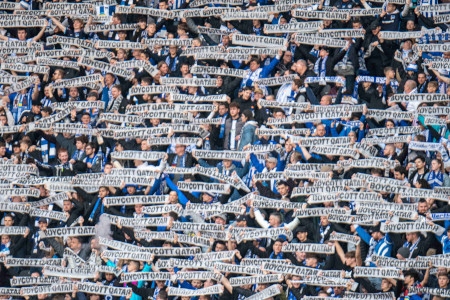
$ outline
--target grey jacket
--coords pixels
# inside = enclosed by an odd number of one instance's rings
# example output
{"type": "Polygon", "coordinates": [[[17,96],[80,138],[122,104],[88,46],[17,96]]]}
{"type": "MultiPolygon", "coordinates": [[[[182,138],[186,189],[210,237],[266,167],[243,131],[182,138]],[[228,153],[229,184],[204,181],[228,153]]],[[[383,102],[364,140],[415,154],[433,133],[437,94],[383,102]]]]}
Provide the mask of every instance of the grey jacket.
{"type": "MultiPolygon", "coordinates": [[[[225,130],[224,145],[223,149],[226,150],[230,150],[230,135],[232,127],[232,119],[230,118],[226,120],[225,125],[225,130]]],[[[236,127],[235,136],[238,136],[240,134],[244,124],[242,122],[239,117],[239,119],[237,121],[236,127]]],[[[235,149],[238,149],[238,145],[239,141],[236,141],[235,144],[235,149]]]]}

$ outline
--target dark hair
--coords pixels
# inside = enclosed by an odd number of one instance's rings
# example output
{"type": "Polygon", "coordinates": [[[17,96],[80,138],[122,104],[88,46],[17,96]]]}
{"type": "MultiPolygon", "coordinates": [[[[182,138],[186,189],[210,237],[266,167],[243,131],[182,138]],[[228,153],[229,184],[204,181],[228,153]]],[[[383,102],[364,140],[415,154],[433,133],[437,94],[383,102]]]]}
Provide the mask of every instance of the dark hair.
{"type": "Polygon", "coordinates": [[[423,135],[416,135],[416,137],[417,141],[422,142],[426,142],[426,137],[423,135]]]}
{"type": "Polygon", "coordinates": [[[164,290],[160,290],[158,294],[158,297],[162,300],[166,300],[168,299],[168,295],[166,291],[164,290]]]}
{"type": "Polygon", "coordinates": [[[256,62],[259,66],[261,63],[261,61],[257,58],[253,58],[250,60],[250,64],[252,62],[256,62]]]}
{"type": "Polygon", "coordinates": [[[94,149],[94,152],[97,152],[98,148],[98,147],[97,143],[93,142],[88,142],[86,146],[89,146],[94,149]]]}
{"type": "Polygon", "coordinates": [[[147,17],[145,16],[139,16],[137,19],[138,24],[139,22],[143,22],[147,23],[147,17]]]}
{"type": "Polygon", "coordinates": [[[75,142],[79,141],[84,144],[87,144],[88,142],[88,138],[85,136],[83,135],[75,138],[75,142]]]}
{"type": "Polygon", "coordinates": [[[236,102],[231,102],[233,103],[230,103],[229,108],[232,109],[230,108],[235,108],[240,109],[240,105],[236,102]]]}
{"type": "Polygon", "coordinates": [[[408,172],[407,171],[405,167],[401,166],[397,166],[394,168],[394,172],[398,172],[405,176],[406,177],[408,172]]]}
{"type": "Polygon", "coordinates": [[[418,203],[426,203],[427,202],[426,199],[422,198],[420,199],[419,199],[418,203]]]}
{"type": "Polygon", "coordinates": [[[247,118],[247,121],[249,121],[254,119],[252,111],[249,109],[247,109],[243,111],[242,114],[243,115],[247,118]]]}
{"type": "Polygon", "coordinates": [[[427,180],[425,179],[420,179],[416,182],[419,184],[420,184],[420,188],[425,189],[431,189],[431,187],[427,180]]]}
{"type": "Polygon", "coordinates": [[[3,219],[7,217],[13,218],[12,219],[14,222],[14,217],[11,213],[7,213],[5,214],[3,219]]]}
{"type": "Polygon", "coordinates": [[[273,212],[269,214],[273,216],[274,216],[278,218],[279,218],[281,224],[283,222],[283,218],[281,214],[282,213],[277,212],[273,212]]]}
{"type": "Polygon", "coordinates": [[[272,115],[279,112],[283,113],[283,115],[286,115],[286,112],[281,108],[274,108],[272,111],[272,115]]]}
{"type": "Polygon", "coordinates": [[[122,89],[121,85],[117,84],[112,86],[114,87],[113,88],[119,89],[118,90],[118,91],[122,92],[122,89]]]}
{"type": "Polygon", "coordinates": [[[152,83],[152,79],[149,77],[145,77],[141,79],[141,84],[144,82],[150,85],[152,83]]]}
{"type": "Polygon", "coordinates": [[[426,162],[426,160],[424,156],[420,155],[418,155],[414,160],[414,161],[418,159],[422,161],[422,162],[426,162]]]}

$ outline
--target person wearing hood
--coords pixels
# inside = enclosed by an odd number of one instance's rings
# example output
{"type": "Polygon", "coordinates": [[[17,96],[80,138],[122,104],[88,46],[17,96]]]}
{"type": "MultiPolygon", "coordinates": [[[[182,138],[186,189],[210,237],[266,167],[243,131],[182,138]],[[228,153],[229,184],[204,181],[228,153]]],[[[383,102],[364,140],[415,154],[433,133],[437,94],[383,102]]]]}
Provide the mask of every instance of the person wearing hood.
{"type": "Polygon", "coordinates": [[[244,124],[241,130],[238,150],[241,151],[243,150],[243,147],[249,144],[251,145],[256,141],[256,137],[255,132],[257,128],[257,122],[253,120],[253,115],[251,110],[244,110],[241,115],[241,120],[244,124]]]}

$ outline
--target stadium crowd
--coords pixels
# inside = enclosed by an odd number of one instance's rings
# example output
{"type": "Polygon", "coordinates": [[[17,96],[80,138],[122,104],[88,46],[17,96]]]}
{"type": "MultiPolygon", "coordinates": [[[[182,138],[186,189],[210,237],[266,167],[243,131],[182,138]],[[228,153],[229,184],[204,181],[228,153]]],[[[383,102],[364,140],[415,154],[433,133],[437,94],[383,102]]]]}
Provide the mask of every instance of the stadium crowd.
{"type": "Polygon", "coordinates": [[[93,2],[73,1],[68,2],[26,0],[0,3],[0,47],[1,57],[0,156],[0,299],[116,299],[240,300],[245,299],[450,299],[449,271],[450,265],[450,162],[449,151],[450,53],[448,28],[450,4],[429,0],[368,1],[364,0],[256,0],[244,1],[222,0],[141,0],[93,2]]]}

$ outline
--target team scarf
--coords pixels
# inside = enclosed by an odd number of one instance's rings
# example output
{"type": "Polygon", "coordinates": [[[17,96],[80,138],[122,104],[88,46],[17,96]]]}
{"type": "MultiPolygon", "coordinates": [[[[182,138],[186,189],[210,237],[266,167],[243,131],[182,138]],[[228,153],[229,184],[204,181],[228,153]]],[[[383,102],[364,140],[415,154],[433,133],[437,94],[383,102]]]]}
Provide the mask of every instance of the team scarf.
{"type": "Polygon", "coordinates": [[[444,181],[444,175],[443,173],[439,171],[439,172],[430,171],[427,180],[433,190],[434,187],[440,187],[443,185],[444,181]]]}

